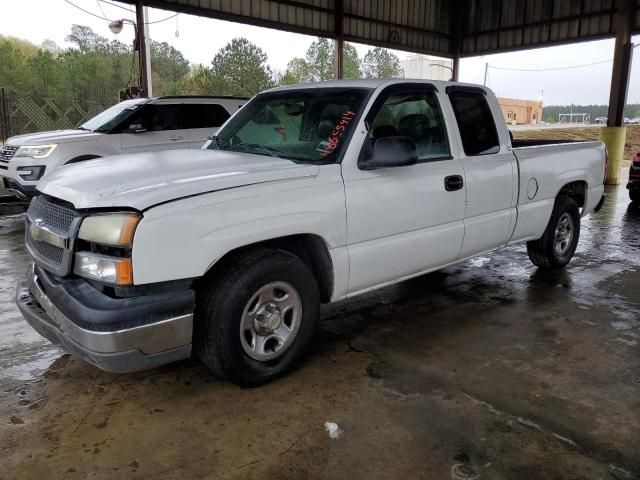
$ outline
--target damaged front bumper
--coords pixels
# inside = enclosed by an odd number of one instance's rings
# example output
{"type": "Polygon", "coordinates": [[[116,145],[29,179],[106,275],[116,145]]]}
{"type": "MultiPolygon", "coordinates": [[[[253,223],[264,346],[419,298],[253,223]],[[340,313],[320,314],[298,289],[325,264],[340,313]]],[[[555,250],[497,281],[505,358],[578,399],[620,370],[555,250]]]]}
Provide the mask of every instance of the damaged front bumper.
{"type": "Polygon", "coordinates": [[[16,294],[16,303],[28,323],[40,334],[56,345],[106,371],[124,373],[149,369],[175,361],[190,357],[191,351],[193,324],[193,292],[179,292],[159,295],[153,295],[156,299],[143,297],[120,299],[111,298],[96,290],[78,288],[77,284],[58,282],[46,272],[33,266],[18,286],[16,294]],[[75,307],[74,316],[83,318],[71,319],[69,314],[62,311],[56,304],[75,307]],[[50,299],[51,294],[56,296],[56,303],[50,299]],[[135,319],[130,316],[135,311],[135,319]]]}

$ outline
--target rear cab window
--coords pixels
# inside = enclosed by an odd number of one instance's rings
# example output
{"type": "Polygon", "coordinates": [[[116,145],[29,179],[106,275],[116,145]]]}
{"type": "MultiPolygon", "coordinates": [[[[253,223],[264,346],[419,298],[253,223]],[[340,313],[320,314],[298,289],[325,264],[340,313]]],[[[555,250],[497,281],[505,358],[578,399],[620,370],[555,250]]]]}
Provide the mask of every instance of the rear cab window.
{"type": "Polygon", "coordinates": [[[500,149],[500,144],[494,118],[485,95],[484,91],[473,89],[448,89],[448,95],[455,115],[461,138],[464,151],[467,156],[474,156],[494,154],[498,153],[500,149]]]}

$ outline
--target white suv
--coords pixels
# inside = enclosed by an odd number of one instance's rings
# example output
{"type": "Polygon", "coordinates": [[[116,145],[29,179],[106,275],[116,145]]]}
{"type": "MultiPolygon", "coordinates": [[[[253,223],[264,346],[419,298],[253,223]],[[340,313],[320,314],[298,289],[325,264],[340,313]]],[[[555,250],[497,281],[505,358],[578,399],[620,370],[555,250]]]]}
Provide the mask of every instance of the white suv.
{"type": "Polygon", "coordinates": [[[0,173],[6,190],[20,197],[29,198],[35,194],[36,185],[40,179],[62,165],[118,154],[190,148],[199,149],[210,135],[214,135],[219,127],[249,99],[245,97],[166,96],[162,97],[134,99],[123,101],[109,108],[75,129],[35,133],[11,137],[0,151],[0,173]]]}

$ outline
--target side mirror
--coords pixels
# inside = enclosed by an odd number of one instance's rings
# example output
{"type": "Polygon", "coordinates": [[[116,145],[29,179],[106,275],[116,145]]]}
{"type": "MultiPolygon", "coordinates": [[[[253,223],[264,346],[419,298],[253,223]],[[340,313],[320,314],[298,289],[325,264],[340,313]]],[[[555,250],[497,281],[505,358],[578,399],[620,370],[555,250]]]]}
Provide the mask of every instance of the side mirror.
{"type": "Polygon", "coordinates": [[[138,123],[136,124],[130,124],[128,128],[125,131],[125,133],[142,133],[147,131],[147,129],[142,126],[143,125],[138,123]]]}
{"type": "Polygon", "coordinates": [[[362,170],[370,170],[382,168],[386,168],[407,166],[416,164],[418,160],[417,148],[415,143],[409,137],[395,136],[378,138],[364,158],[358,162],[358,167],[362,170]]]}

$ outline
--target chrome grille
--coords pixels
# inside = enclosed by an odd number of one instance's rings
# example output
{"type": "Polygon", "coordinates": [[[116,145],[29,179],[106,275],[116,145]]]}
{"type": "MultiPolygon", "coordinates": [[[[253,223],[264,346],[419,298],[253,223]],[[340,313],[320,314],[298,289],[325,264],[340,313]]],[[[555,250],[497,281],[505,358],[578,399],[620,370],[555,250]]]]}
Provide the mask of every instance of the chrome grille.
{"type": "Polygon", "coordinates": [[[26,245],[35,263],[46,270],[61,276],[69,274],[71,269],[74,241],[83,215],[72,208],[61,205],[54,200],[39,195],[32,200],[26,215],[26,228],[25,235],[26,245]]]}
{"type": "Polygon", "coordinates": [[[33,221],[40,219],[45,226],[58,232],[59,233],[68,234],[75,219],[81,217],[77,211],[71,209],[54,203],[42,196],[38,196],[32,200],[28,210],[28,217],[33,221]]]}
{"type": "Polygon", "coordinates": [[[64,249],[50,244],[49,243],[33,240],[31,242],[40,255],[58,264],[62,264],[64,253],[64,249]]]}

